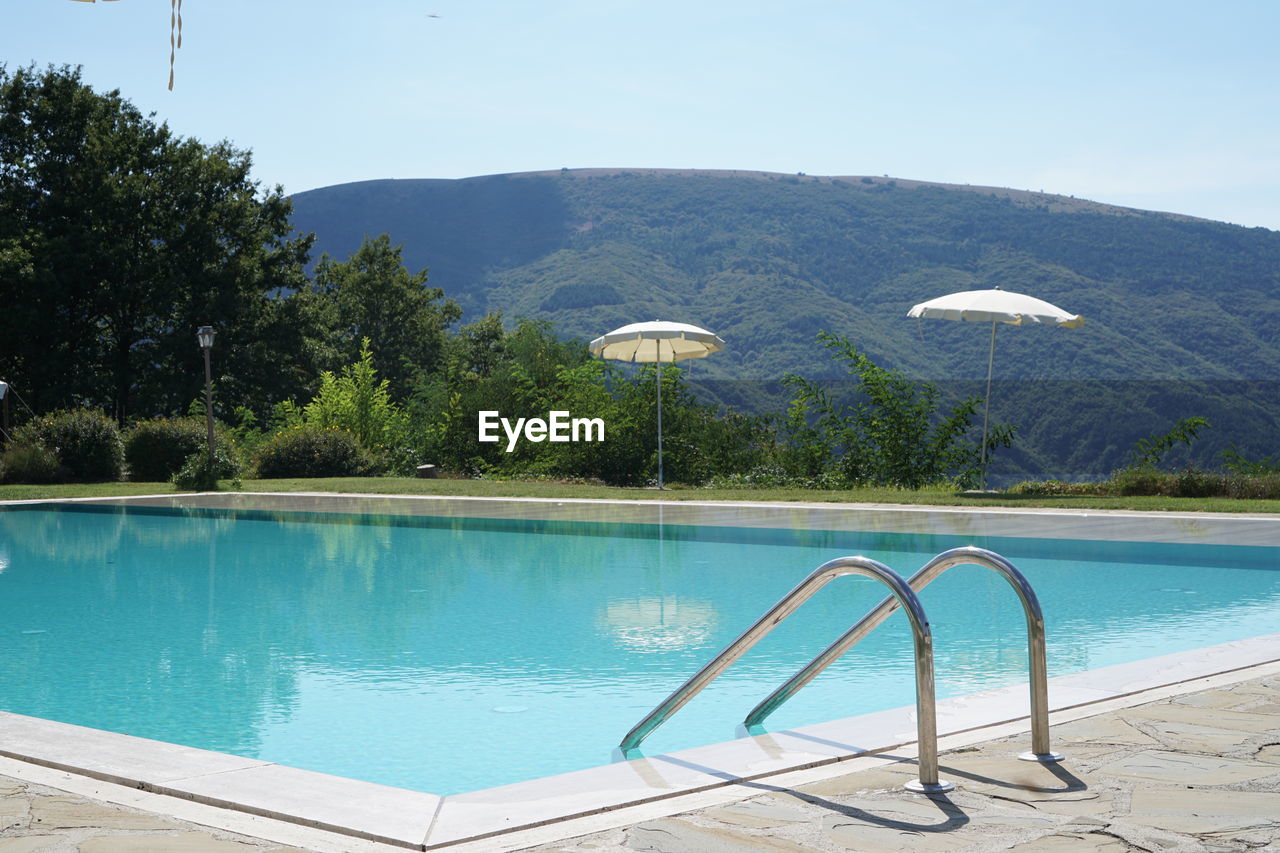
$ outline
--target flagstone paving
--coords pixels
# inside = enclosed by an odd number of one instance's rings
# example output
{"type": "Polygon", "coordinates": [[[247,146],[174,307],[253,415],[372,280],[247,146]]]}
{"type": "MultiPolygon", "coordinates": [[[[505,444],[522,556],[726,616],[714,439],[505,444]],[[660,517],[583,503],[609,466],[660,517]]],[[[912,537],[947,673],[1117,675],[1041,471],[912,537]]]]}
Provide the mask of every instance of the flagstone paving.
{"type": "Polygon", "coordinates": [[[174,819],[67,794],[48,787],[11,779],[0,778],[0,853],[290,853],[297,850],[253,838],[212,830],[174,819]]]}
{"type": "MultiPolygon", "coordinates": [[[[1025,747],[1025,734],[942,753],[940,774],[958,785],[951,793],[929,796],[907,794],[900,785],[915,775],[915,765],[906,761],[787,788],[757,781],[757,797],[526,849],[570,853],[742,853],[950,851],[1034,853],[1217,853],[1222,850],[1280,853],[1280,676],[1268,676],[1053,726],[1054,745],[1069,756],[1060,764],[1021,762],[1013,756],[1025,747]]],[[[0,777],[0,853],[283,853],[300,849],[82,797],[21,780],[0,777]]],[[[513,850],[519,845],[502,838],[467,845],[468,850],[513,850]]]]}
{"type": "Polygon", "coordinates": [[[939,775],[956,783],[956,790],[939,796],[911,795],[900,786],[915,775],[915,764],[905,762],[785,789],[759,784],[762,794],[736,804],[705,809],[528,849],[572,853],[745,853],[758,850],[893,853],[900,851],[1012,851],[1016,853],[1082,853],[1255,851],[1280,852],[1280,679],[1270,676],[1054,726],[1054,746],[1069,756],[1059,764],[1022,763],[1013,756],[1025,747],[1025,734],[942,754],[939,775]]]}

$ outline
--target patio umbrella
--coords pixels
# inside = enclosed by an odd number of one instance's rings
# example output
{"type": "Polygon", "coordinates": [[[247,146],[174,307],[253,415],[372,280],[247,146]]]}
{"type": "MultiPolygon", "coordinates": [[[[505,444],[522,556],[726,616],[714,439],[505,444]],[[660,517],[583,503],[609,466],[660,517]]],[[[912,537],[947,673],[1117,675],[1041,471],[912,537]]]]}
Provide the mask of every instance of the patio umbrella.
{"type": "Polygon", "coordinates": [[[1075,328],[1082,324],[1083,316],[1071,314],[1045,301],[1023,294],[1005,291],[997,287],[993,289],[956,292],[917,304],[910,309],[907,316],[989,323],[991,327],[986,397],[985,396],[982,448],[982,484],[985,488],[989,407],[997,323],[1003,323],[1017,326],[1029,323],[1075,328]]]}
{"type": "Polygon", "coordinates": [[[694,358],[703,358],[724,348],[725,342],[712,332],[692,325],[655,320],[627,325],[593,340],[589,346],[594,356],[630,362],[659,362],[657,382],[658,447],[658,487],[663,488],[661,393],[661,364],[694,358]]]}

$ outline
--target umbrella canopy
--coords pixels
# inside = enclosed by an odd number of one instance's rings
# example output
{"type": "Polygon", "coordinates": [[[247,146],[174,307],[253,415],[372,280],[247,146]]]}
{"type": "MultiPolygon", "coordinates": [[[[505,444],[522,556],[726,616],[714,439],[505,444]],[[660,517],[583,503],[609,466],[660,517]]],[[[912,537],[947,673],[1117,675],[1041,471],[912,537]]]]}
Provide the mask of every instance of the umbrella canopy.
{"type": "Polygon", "coordinates": [[[985,488],[989,408],[997,323],[1019,326],[1030,323],[1071,328],[1079,327],[1083,322],[1083,316],[1072,314],[1046,301],[1020,293],[1004,291],[997,287],[993,289],[966,291],[948,294],[913,306],[908,312],[907,317],[943,319],[991,324],[986,397],[984,401],[984,416],[981,467],[982,484],[985,488]]]}
{"type": "MultiPolygon", "coordinates": [[[[707,356],[724,348],[725,342],[712,332],[687,324],[655,320],[627,325],[595,339],[588,345],[592,354],[600,357],[631,362],[654,362],[663,363],[707,356]]],[[[658,489],[663,488],[661,368],[657,373],[658,480],[658,489]]]]}
{"type": "Polygon", "coordinates": [[[724,348],[725,342],[712,332],[688,324],[656,321],[635,323],[617,329],[592,341],[589,346],[592,353],[601,357],[632,362],[672,362],[687,359],[705,357],[724,348]]]}
{"type": "Polygon", "coordinates": [[[1076,328],[1082,324],[1084,318],[1069,313],[1043,300],[1028,295],[996,289],[955,292],[915,305],[908,311],[908,317],[921,317],[976,322],[996,322],[1014,325],[1030,323],[1076,328]]]}

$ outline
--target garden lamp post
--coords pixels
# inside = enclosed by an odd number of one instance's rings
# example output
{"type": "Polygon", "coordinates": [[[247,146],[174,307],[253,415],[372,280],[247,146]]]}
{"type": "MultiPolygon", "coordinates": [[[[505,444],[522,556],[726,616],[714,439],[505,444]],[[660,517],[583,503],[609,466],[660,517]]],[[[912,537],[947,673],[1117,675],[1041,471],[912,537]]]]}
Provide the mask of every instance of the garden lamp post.
{"type": "Polygon", "coordinates": [[[214,328],[208,325],[199,327],[197,334],[199,345],[203,352],[205,373],[205,392],[209,470],[212,471],[214,467],[214,426],[212,405],[211,354],[215,333],[214,328]]]}

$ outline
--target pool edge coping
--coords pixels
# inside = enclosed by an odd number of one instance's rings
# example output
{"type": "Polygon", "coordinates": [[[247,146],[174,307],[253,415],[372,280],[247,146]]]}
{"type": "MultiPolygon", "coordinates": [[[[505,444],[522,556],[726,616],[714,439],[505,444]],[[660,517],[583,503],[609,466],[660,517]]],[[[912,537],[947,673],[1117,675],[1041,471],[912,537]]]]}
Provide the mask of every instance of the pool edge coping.
{"type": "Polygon", "coordinates": [[[340,498],[357,499],[363,498],[422,501],[505,502],[559,504],[604,504],[634,506],[698,506],[739,508],[760,507],[814,509],[830,508],[884,510],[907,512],[976,513],[1084,516],[1120,516],[1197,519],[1212,518],[1233,518],[1280,521],[1280,513],[1242,512],[1232,511],[1214,512],[1190,510],[1152,510],[1019,506],[971,506],[843,501],[765,501],[704,499],[606,498],[413,494],[370,492],[293,491],[283,492],[239,490],[223,490],[210,492],[178,492],[132,495],[32,498],[0,500],[0,505],[75,502],[103,502],[160,499],[249,496],[340,498]]]}
{"type": "MultiPolygon", "coordinates": [[[[442,512],[410,512],[404,514],[531,521],[619,521],[606,513],[625,507],[631,523],[735,527],[779,526],[799,530],[855,530],[868,533],[916,533],[949,536],[1033,538],[1084,538],[1089,540],[1212,545],[1273,545],[1280,522],[1280,514],[1118,510],[1082,510],[1028,507],[965,507],[855,503],[627,500],[621,499],[358,494],[323,492],[245,492],[241,491],[0,501],[0,507],[70,504],[197,508],[308,512],[358,512],[350,505],[380,503],[383,508],[446,510],[442,512]],[[1088,537],[1072,536],[1072,528],[1086,521],[1092,529],[1088,537]],[[251,505],[264,499],[279,503],[268,508],[251,505]],[[450,512],[450,504],[466,507],[469,513],[450,512]],[[854,517],[860,521],[855,528],[848,524],[854,517]]],[[[379,514],[375,507],[364,514],[379,514]]]]}

